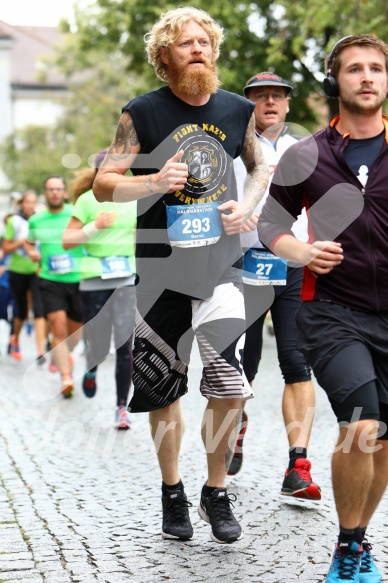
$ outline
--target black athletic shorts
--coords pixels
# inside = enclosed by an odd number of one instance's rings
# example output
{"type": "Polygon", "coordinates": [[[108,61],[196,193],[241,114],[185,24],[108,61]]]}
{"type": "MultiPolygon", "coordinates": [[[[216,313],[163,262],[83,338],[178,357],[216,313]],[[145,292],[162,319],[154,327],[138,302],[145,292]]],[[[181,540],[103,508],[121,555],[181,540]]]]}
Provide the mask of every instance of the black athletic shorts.
{"type": "Polygon", "coordinates": [[[340,403],[333,399],[329,399],[334,413],[339,423],[353,423],[362,420],[369,420],[373,419],[379,421],[379,428],[378,439],[384,440],[388,440],[388,404],[379,401],[376,381],[372,381],[362,386],[350,394],[345,400],[340,403]]]}
{"type": "Polygon", "coordinates": [[[82,322],[82,312],[79,288],[79,283],[66,283],[53,281],[41,278],[39,278],[39,284],[44,308],[45,316],[53,312],[62,310],[66,312],[68,317],[76,322],[82,322]]]}
{"type": "Polygon", "coordinates": [[[388,312],[368,313],[337,305],[329,302],[309,301],[302,304],[297,314],[298,335],[297,346],[302,351],[313,370],[319,384],[326,392],[338,417],[341,413],[341,404],[352,403],[353,407],[358,406],[370,409],[372,401],[383,405],[375,418],[381,419],[381,409],[385,411],[388,404],[388,312]],[[361,387],[367,387],[377,393],[373,396],[367,395],[361,387]]]}
{"type": "Polygon", "coordinates": [[[27,294],[28,290],[31,290],[34,318],[40,318],[44,317],[43,307],[39,285],[39,277],[35,274],[22,274],[10,271],[9,274],[9,283],[17,308],[17,317],[24,321],[28,315],[28,309],[27,294]]]}

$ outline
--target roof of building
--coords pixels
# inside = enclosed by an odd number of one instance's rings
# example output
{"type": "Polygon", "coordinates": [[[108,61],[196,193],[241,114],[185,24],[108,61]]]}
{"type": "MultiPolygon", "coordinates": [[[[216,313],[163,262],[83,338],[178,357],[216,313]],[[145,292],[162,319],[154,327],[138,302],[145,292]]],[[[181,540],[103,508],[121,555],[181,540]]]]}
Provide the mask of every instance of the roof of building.
{"type": "Polygon", "coordinates": [[[53,46],[61,41],[61,34],[57,27],[12,26],[1,20],[0,21],[0,39],[10,40],[10,76],[12,86],[20,86],[34,88],[39,88],[48,86],[62,88],[66,86],[66,81],[64,76],[59,74],[54,68],[46,68],[41,58],[50,54],[53,50],[53,46]],[[45,82],[39,81],[39,74],[43,71],[47,71],[47,78],[45,82]]]}

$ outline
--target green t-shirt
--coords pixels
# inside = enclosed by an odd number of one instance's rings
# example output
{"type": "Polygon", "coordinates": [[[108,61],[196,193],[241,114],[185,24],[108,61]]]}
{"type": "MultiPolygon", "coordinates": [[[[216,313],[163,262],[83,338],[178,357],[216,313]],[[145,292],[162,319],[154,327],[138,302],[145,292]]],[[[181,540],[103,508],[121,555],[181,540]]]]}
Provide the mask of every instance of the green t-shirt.
{"type": "MultiPolygon", "coordinates": [[[[9,271],[25,275],[36,273],[39,265],[28,257],[23,247],[20,247],[11,253],[10,265],[9,266],[9,271]]],[[[7,220],[4,236],[4,240],[18,241],[23,240],[26,238],[28,230],[28,221],[20,215],[14,215],[7,220]]]]}
{"type": "Polygon", "coordinates": [[[85,225],[95,220],[101,212],[116,211],[118,215],[112,225],[92,235],[84,245],[85,253],[81,266],[81,279],[88,279],[94,277],[110,278],[127,276],[131,273],[135,273],[135,235],[137,215],[137,202],[120,203],[106,202],[98,203],[91,190],[79,196],[71,214],[85,225]]]}
{"type": "Polygon", "coordinates": [[[57,213],[53,213],[48,210],[44,210],[35,214],[28,219],[29,227],[27,240],[33,243],[40,242],[41,264],[40,278],[65,283],[76,283],[80,281],[80,262],[83,255],[83,248],[82,246],[66,251],[62,245],[62,240],[63,234],[69,222],[73,209],[72,205],[66,204],[63,210],[57,213]]]}

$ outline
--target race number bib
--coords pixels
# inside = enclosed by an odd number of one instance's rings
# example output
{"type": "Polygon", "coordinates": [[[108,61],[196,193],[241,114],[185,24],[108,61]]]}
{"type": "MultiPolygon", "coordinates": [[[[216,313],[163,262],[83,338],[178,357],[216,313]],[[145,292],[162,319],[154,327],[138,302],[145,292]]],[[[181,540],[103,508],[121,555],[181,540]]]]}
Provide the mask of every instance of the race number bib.
{"type": "Polygon", "coordinates": [[[28,256],[24,248],[25,247],[21,247],[16,250],[16,254],[22,257],[28,257],[28,256]]]}
{"type": "Polygon", "coordinates": [[[222,234],[222,226],[220,213],[217,209],[219,202],[188,205],[184,205],[166,206],[167,216],[167,226],[168,236],[171,246],[175,246],[184,248],[215,244],[220,238],[222,234]]]}
{"type": "Polygon", "coordinates": [[[252,248],[247,251],[244,256],[244,264],[243,279],[244,283],[257,286],[266,285],[286,285],[287,271],[287,262],[269,252],[252,248]]]}
{"type": "Polygon", "coordinates": [[[102,279],[109,279],[116,278],[129,277],[132,273],[130,266],[128,257],[118,256],[113,256],[111,257],[101,258],[101,265],[102,269],[101,276],[102,279]]]}
{"type": "Polygon", "coordinates": [[[74,265],[73,260],[73,256],[69,254],[62,254],[60,255],[48,256],[48,270],[50,274],[63,274],[72,273],[74,265]]]}

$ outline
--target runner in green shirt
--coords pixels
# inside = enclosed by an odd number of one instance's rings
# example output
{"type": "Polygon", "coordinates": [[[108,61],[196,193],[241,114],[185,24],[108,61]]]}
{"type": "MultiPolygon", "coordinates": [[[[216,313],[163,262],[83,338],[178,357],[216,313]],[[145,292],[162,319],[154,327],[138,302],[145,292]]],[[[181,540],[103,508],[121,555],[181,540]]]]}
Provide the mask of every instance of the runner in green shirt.
{"type": "Polygon", "coordinates": [[[82,322],[82,314],[79,293],[80,263],[83,252],[81,247],[67,252],[61,245],[62,236],[72,212],[72,206],[65,203],[67,192],[66,184],[63,178],[51,175],[44,183],[44,194],[48,208],[38,213],[29,219],[29,229],[25,244],[28,255],[34,261],[41,261],[41,270],[39,276],[39,282],[45,313],[51,328],[53,336],[52,349],[55,363],[62,377],[61,392],[64,397],[71,397],[73,393],[72,367],[73,361],[71,352],[80,339],[82,322]],[[39,241],[39,251],[35,246],[39,241]]]}
{"type": "MultiPolygon", "coordinates": [[[[134,328],[136,299],[135,294],[135,249],[136,203],[115,204],[110,202],[98,203],[91,190],[84,192],[85,182],[80,176],[72,184],[74,194],[77,198],[72,212],[72,216],[63,237],[63,247],[68,250],[73,249],[78,245],[83,244],[85,253],[81,263],[81,281],[80,286],[86,344],[87,370],[83,379],[83,391],[88,398],[93,397],[97,389],[96,375],[98,366],[109,353],[112,331],[116,350],[116,401],[115,424],[118,429],[130,429],[130,422],[126,408],[132,375],[132,336],[134,328]]],[[[96,156],[96,167],[103,161],[104,151],[96,156]]],[[[91,187],[95,174],[91,172],[89,186],[91,187]]]]}
{"type": "Polygon", "coordinates": [[[34,324],[36,343],[38,356],[37,361],[38,365],[42,365],[45,361],[44,352],[44,344],[46,321],[44,317],[43,306],[38,281],[37,272],[39,268],[39,264],[28,257],[24,248],[24,243],[28,230],[28,220],[35,212],[37,197],[34,191],[29,190],[24,193],[19,203],[20,211],[10,217],[6,224],[3,246],[4,253],[11,253],[9,269],[9,284],[16,306],[16,313],[14,319],[14,329],[10,339],[10,356],[19,362],[23,357],[19,344],[19,336],[24,322],[28,316],[28,303],[27,294],[29,290],[32,297],[32,306],[34,317],[34,324]]]}

